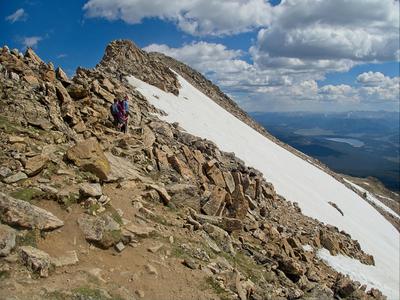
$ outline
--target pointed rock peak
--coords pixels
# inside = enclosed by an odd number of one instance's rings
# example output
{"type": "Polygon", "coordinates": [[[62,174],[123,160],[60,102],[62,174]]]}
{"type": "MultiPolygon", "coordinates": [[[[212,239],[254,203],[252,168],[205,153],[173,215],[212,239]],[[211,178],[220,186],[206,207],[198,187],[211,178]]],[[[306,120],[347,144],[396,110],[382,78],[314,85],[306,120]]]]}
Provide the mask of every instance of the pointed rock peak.
{"type": "Polygon", "coordinates": [[[132,41],[126,40],[117,40],[110,43],[106,48],[105,53],[99,65],[96,66],[98,70],[116,75],[120,78],[127,75],[132,75],[137,78],[168,92],[178,95],[180,86],[179,82],[174,72],[165,64],[139,48],[132,41]]]}
{"type": "Polygon", "coordinates": [[[135,45],[132,41],[128,40],[115,40],[108,44],[106,48],[105,53],[100,63],[100,65],[119,64],[123,64],[126,60],[137,61],[144,63],[147,59],[147,53],[135,45]]]}
{"type": "Polygon", "coordinates": [[[31,59],[34,63],[39,64],[40,64],[44,63],[38,55],[34,52],[32,48],[27,48],[26,52],[25,53],[25,58],[27,58],[31,59]]]}

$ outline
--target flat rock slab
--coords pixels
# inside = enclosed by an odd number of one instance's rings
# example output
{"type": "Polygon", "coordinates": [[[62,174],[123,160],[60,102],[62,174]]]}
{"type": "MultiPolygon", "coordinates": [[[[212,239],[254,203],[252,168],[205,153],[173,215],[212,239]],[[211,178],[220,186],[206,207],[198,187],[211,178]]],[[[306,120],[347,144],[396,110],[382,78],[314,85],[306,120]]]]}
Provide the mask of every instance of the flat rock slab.
{"type": "Polygon", "coordinates": [[[63,221],[58,218],[48,211],[31,204],[25,201],[19,200],[0,192],[0,220],[4,223],[10,225],[19,226],[25,228],[31,229],[48,230],[52,230],[60,227],[64,225],[63,221]]]}
{"type": "Polygon", "coordinates": [[[27,179],[28,177],[24,172],[20,171],[13,175],[7,177],[3,179],[3,183],[4,182],[8,184],[15,183],[22,180],[27,179]]]}
{"type": "Polygon", "coordinates": [[[128,231],[132,233],[136,236],[144,238],[148,237],[152,234],[156,232],[156,230],[154,227],[146,226],[142,226],[133,224],[129,224],[124,228],[128,231]]]}
{"type": "Polygon", "coordinates": [[[110,165],[110,171],[105,180],[107,182],[115,182],[121,180],[128,180],[143,179],[136,170],[135,166],[127,160],[116,156],[109,152],[106,152],[105,155],[110,165]]]}
{"type": "Polygon", "coordinates": [[[0,257],[9,255],[12,249],[15,247],[16,231],[12,228],[6,225],[0,224],[0,257]]]}
{"type": "Polygon", "coordinates": [[[68,251],[65,255],[58,257],[53,257],[51,258],[51,262],[54,266],[59,267],[60,267],[77,264],[79,261],[76,251],[72,250],[73,251],[68,251]]]}
{"type": "Polygon", "coordinates": [[[102,188],[100,184],[98,183],[82,183],[79,187],[79,191],[82,196],[87,197],[93,197],[97,198],[101,196],[102,196],[102,188]]]}

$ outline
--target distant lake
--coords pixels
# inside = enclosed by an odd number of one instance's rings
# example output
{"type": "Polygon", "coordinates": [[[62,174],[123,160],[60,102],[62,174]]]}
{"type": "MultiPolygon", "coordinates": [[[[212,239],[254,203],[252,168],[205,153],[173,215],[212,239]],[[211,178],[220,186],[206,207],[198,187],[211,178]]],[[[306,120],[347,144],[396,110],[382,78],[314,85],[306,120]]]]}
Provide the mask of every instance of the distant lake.
{"type": "Polygon", "coordinates": [[[364,143],[362,141],[354,139],[346,138],[326,138],[326,140],[332,141],[336,142],[345,143],[357,148],[364,146],[364,143]]]}

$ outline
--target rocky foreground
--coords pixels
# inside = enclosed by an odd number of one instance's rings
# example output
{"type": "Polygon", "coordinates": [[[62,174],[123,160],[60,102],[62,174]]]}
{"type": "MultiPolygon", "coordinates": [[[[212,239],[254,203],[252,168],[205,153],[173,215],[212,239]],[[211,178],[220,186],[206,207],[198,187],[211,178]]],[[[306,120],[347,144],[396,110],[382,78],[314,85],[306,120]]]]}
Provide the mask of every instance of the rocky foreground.
{"type": "MultiPolygon", "coordinates": [[[[362,251],[358,242],[344,232],[303,215],[298,206],[282,198],[257,170],[247,167],[232,153],[223,153],[211,142],[188,134],[176,124],[171,125],[157,118],[156,113],[161,114],[125,82],[123,76],[129,74],[174,94],[179,93],[179,84],[168,58],[146,53],[128,41],[115,41],[108,46],[103,59],[96,68],[89,70],[78,68],[75,78],[69,79],[63,71],[45,63],[29,48],[24,55],[6,47],[0,48],[0,164],[0,299],[312,299],[386,299],[377,289],[370,290],[331,269],[315,255],[320,248],[327,248],[332,255],[346,255],[369,265],[374,265],[374,257],[362,251]],[[109,113],[110,105],[119,94],[129,94],[131,103],[129,135],[115,131],[109,113]]],[[[182,72],[187,66],[182,65],[174,71],[197,75],[190,80],[203,86],[198,88],[223,105],[234,107],[197,72],[182,72]]]]}

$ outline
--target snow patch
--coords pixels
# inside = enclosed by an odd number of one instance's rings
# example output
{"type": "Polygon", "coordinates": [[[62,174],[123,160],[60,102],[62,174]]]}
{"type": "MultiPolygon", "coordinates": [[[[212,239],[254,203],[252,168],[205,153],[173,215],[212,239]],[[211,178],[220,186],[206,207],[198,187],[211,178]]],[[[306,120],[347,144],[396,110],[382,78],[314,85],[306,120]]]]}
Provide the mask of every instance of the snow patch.
{"type": "MultiPolygon", "coordinates": [[[[277,192],[290,201],[298,203],[304,214],[344,230],[359,242],[364,251],[374,256],[376,267],[366,267],[369,271],[362,274],[369,287],[379,287],[381,291],[391,299],[399,299],[399,235],[396,229],[366,201],[328,174],[306,161],[286,150],[265,137],[247,125],[225,110],[178,75],[181,87],[179,96],[167,93],[132,76],[128,76],[129,83],[148,99],[150,103],[168,114],[159,118],[171,123],[178,122],[182,128],[194,135],[211,140],[222,150],[228,152],[233,152],[249,166],[254,167],[263,172],[266,180],[272,182],[277,192]],[[344,213],[342,217],[328,202],[336,203],[344,213]]],[[[354,280],[359,280],[361,267],[346,258],[335,258],[337,270],[345,270],[354,280]]]]}

